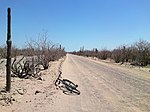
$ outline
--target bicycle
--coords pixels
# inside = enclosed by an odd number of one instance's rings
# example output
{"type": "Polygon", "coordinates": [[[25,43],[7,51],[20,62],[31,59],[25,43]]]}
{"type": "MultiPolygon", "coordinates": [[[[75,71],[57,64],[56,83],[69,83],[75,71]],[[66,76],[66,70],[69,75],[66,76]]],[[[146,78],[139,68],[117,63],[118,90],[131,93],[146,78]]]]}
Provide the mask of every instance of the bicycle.
{"type": "Polygon", "coordinates": [[[69,92],[73,94],[73,93],[79,95],[80,95],[80,91],[78,90],[77,89],[78,85],[75,84],[71,81],[67,79],[62,79],[61,74],[63,73],[61,72],[60,72],[58,77],[55,82],[56,87],[57,85],[62,91],[63,89],[63,93],[67,94],[69,92]]]}

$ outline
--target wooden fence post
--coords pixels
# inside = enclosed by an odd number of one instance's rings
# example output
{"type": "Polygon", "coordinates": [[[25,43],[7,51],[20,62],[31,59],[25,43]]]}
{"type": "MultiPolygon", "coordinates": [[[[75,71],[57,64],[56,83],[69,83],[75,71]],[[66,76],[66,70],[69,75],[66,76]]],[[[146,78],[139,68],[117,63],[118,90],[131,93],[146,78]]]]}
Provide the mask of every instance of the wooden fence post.
{"type": "Polygon", "coordinates": [[[6,70],[6,76],[7,74],[6,79],[6,91],[10,92],[11,86],[11,43],[12,45],[11,36],[11,10],[9,7],[7,10],[7,23],[8,21],[7,26],[7,42],[6,40],[7,46],[7,55],[6,70]]]}

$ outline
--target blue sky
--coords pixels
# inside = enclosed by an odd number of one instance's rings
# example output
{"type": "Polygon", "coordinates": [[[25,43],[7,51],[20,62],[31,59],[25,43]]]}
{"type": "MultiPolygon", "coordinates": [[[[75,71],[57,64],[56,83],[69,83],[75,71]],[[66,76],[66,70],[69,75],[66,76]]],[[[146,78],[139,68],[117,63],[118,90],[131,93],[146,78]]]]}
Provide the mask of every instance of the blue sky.
{"type": "Polygon", "coordinates": [[[150,42],[150,0],[0,0],[0,45],[4,44],[6,40],[6,31],[7,7],[11,7],[12,11],[12,35],[13,43],[20,47],[24,47],[26,41],[30,39],[30,38],[34,39],[38,38],[39,33],[43,33],[47,30],[48,39],[55,43],[59,43],[66,48],[67,51],[79,50],[79,48],[83,46],[87,49],[97,48],[99,49],[103,48],[112,49],[120,45],[125,44],[130,44],[140,39],[146,40],[150,42]]]}

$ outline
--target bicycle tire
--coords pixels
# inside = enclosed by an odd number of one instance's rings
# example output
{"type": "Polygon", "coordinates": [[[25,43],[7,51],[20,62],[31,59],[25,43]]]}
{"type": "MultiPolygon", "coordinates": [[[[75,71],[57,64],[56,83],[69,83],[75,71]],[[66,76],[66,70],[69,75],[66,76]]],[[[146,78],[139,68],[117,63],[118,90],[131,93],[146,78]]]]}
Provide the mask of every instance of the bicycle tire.
{"type": "Polygon", "coordinates": [[[59,87],[63,92],[63,93],[67,94],[68,93],[80,95],[80,91],[76,89],[78,86],[79,85],[77,85],[71,81],[67,79],[60,79],[61,75],[59,73],[59,75],[55,82],[55,85],[59,87]]]}
{"type": "Polygon", "coordinates": [[[66,84],[66,88],[68,85],[68,88],[75,89],[79,86],[75,84],[71,81],[67,79],[63,79],[62,82],[65,86],[66,84]]]}
{"type": "Polygon", "coordinates": [[[65,79],[63,80],[63,83],[65,85],[65,87],[67,90],[70,91],[71,93],[74,93],[78,95],[80,95],[80,91],[76,89],[79,86],[70,81],[70,80],[65,79]],[[67,83],[67,82],[69,82],[67,83]],[[65,84],[64,83],[65,83],[65,84]],[[68,84],[69,83],[69,84],[68,84]]]}
{"type": "Polygon", "coordinates": [[[80,91],[76,89],[73,89],[72,92],[78,95],[80,95],[80,91]]]}
{"type": "Polygon", "coordinates": [[[58,78],[55,82],[55,86],[58,86],[61,82],[60,78],[59,80],[58,78]]]}

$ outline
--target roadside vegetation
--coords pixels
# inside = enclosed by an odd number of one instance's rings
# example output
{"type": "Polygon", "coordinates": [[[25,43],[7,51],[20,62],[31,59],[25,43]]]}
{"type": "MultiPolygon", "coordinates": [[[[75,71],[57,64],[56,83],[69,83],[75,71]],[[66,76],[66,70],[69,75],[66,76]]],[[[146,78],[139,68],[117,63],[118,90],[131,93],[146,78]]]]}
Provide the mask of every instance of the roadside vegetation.
{"type": "Polygon", "coordinates": [[[8,81],[7,77],[7,73],[5,68],[7,67],[7,46],[5,45],[1,45],[0,48],[0,99],[0,107],[3,106],[3,107],[9,105],[13,104],[14,102],[18,102],[20,98],[20,95],[24,95],[27,91],[31,93],[35,92],[35,96],[38,93],[51,92],[52,91],[48,89],[52,89],[48,86],[53,84],[53,80],[55,80],[55,73],[57,69],[60,65],[61,60],[63,60],[63,57],[66,55],[65,48],[60,45],[62,44],[57,44],[50,41],[49,41],[46,33],[43,33],[36,41],[35,39],[31,39],[25,42],[24,48],[20,48],[14,45],[12,45],[11,50],[11,56],[10,69],[10,76],[8,81]],[[4,87],[4,83],[6,79],[7,83],[6,81],[6,87],[4,87]],[[57,61],[56,64],[52,63],[53,61],[57,61]],[[39,80],[42,81],[39,85],[39,80]],[[40,91],[44,89],[45,88],[44,92],[40,91]],[[34,80],[30,80],[31,79],[36,79],[34,80]],[[39,86],[40,88],[41,90],[39,90],[39,86]],[[29,80],[25,80],[28,79],[30,79],[29,80]],[[9,87],[9,89],[6,88],[9,87]],[[46,74],[48,75],[43,75],[46,74]]]}
{"type": "Polygon", "coordinates": [[[132,44],[127,46],[128,45],[122,45],[112,50],[109,50],[105,49],[99,50],[96,48],[92,50],[84,50],[84,47],[81,47],[79,51],[75,52],[77,51],[72,52],[73,54],[82,56],[91,57],[95,57],[99,59],[106,60],[106,59],[110,59],[114,60],[115,63],[122,63],[120,64],[126,63],[130,63],[131,65],[138,66],[145,66],[150,65],[150,42],[149,42],[145,40],[140,40],[132,44]]]}
{"type": "MultiPolygon", "coordinates": [[[[12,77],[27,78],[32,77],[30,76],[37,78],[41,70],[45,70],[49,68],[50,66],[50,62],[58,60],[66,55],[65,48],[63,47],[59,44],[55,44],[48,40],[47,34],[45,33],[46,34],[42,34],[38,40],[36,40],[30,39],[29,41],[25,42],[26,44],[24,48],[19,48],[14,45],[13,44],[11,52],[12,51],[11,55],[12,59],[11,69],[12,73],[11,75],[12,77]]],[[[7,46],[4,45],[0,46],[0,59],[6,59],[7,54],[6,53],[6,47],[7,46]]]]}

